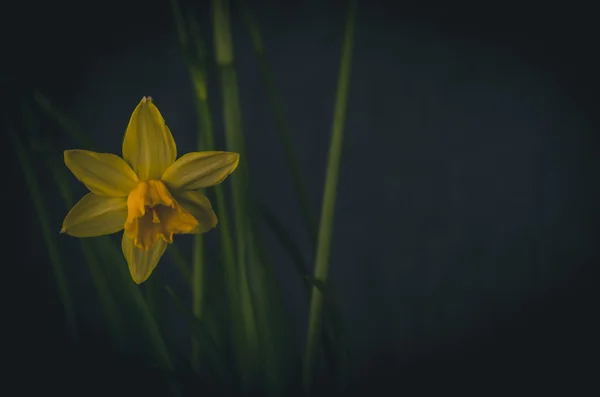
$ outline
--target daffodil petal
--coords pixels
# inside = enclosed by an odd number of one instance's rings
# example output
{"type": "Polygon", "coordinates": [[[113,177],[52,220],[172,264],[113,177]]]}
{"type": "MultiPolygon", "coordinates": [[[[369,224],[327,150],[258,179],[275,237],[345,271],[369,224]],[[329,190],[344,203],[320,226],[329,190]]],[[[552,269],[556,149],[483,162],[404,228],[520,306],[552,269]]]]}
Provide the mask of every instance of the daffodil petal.
{"type": "Polygon", "coordinates": [[[101,196],[116,197],[124,197],[138,184],[138,177],[127,163],[123,159],[116,155],[107,153],[100,153],[84,150],[68,150],[64,152],[64,162],[69,169],[75,176],[79,180],[93,193],[101,196]]]}
{"type": "Polygon", "coordinates": [[[219,151],[210,151],[208,152],[193,152],[185,154],[169,167],[162,176],[162,180],[171,188],[176,189],[195,190],[216,185],[220,183],[237,168],[239,161],[239,153],[219,151]]]}
{"type": "Polygon", "coordinates": [[[141,180],[160,179],[164,171],[175,161],[177,153],[174,139],[161,114],[150,98],[144,97],[132,113],[125,135],[122,149],[124,158],[131,166],[141,180]]]}
{"type": "Polygon", "coordinates": [[[75,204],[64,219],[61,232],[76,237],[92,237],[105,235],[115,233],[123,229],[127,216],[127,200],[125,197],[121,198],[116,198],[96,195],[92,193],[88,193],[80,201],[75,204]]]}
{"type": "Polygon", "coordinates": [[[204,233],[216,227],[218,220],[209,200],[205,195],[197,191],[183,191],[176,195],[176,198],[179,204],[186,210],[191,213],[194,218],[198,221],[198,225],[189,233],[192,234],[204,233]]]}
{"type": "Polygon", "coordinates": [[[128,237],[126,233],[123,233],[122,242],[122,250],[128,264],[131,276],[133,280],[136,284],[140,284],[147,280],[157,265],[160,259],[166,250],[168,243],[160,239],[148,250],[146,250],[136,247],[132,238],[128,237]]]}

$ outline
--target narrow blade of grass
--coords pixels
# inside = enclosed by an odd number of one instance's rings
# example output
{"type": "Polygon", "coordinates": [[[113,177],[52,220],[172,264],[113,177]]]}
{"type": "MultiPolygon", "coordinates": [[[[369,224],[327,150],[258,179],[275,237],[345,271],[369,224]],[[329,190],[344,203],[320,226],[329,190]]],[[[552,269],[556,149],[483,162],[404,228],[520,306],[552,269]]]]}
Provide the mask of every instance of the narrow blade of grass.
{"type": "MultiPolygon", "coordinates": [[[[198,119],[199,137],[201,150],[216,150],[212,118],[208,101],[207,76],[207,57],[206,46],[198,31],[197,24],[191,13],[189,19],[190,33],[188,34],[184,20],[176,0],[172,0],[172,5],[179,38],[195,92],[195,102],[198,119]]],[[[228,280],[233,280],[235,273],[235,261],[232,241],[223,186],[217,184],[214,188],[216,199],[216,207],[219,218],[219,231],[221,242],[221,252],[228,280]]],[[[236,291],[235,284],[228,284],[228,296],[233,296],[236,291]]]]}
{"type": "MultiPolygon", "coordinates": [[[[209,103],[207,78],[208,72],[208,57],[205,43],[199,33],[195,18],[191,14],[189,20],[192,49],[195,61],[189,62],[189,69],[195,93],[195,101],[199,130],[199,150],[216,150],[213,124],[209,103]]],[[[236,278],[236,259],[234,254],[232,233],[228,214],[227,202],[223,185],[218,185],[213,188],[216,201],[216,209],[219,219],[219,232],[221,257],[223,261],[226,279],[227,297],[232,315],[238,318],[238,292],[236,278]]]]}
{"type": "Polygon", "coordinates": [[[93,246],[96,254],[102,253],[103,261],[107,274],[110,274],[111,283],[120,298],[120,303],[143,331],[139,335],[141,340],[146,340],[152,348],[155,354],[157,366],[168,371],[172,372],[174,369],[167,346],[165,343],[157,323],[152,316],[140,289],[131,279],[127,264],[121,251],[109,236],[95,238],[90,242],[93,246]]]}
{"type": "MultiPolygon", "coordinates": [[[[198,150],[214,150],[214,135],[212,118],[208,101],[207,76],[208,63],[206,47],[204,41],[200,35],[195,18],[191,12],[187,25],[179,7],[177,0],[172,0],[171,3],[179,40],[190,75],[195,94],[194,98],[198,120],[198,150]],[[189,33],[186,26],[189,25],[189,33]]],[[[226,208],[224,192],[222,186],[215,186],[216,208],[219,218],[219,230],[221,242],[221,254],[224,264],[226,278],[227,298],[232,318],[237,318],[237,290],[235,282],[235,259],[233,253],[229,221],[226,214],[226,208]]],[[[194,243],[194,252],[193,303],[194,313],[200,320],[202,316],[202,292],[200,288],[204,274],[201,255],[202,245],[202,236],[196,236],[194,243]]],[[[195,370],[199,370],[199,360],[200,348],[198,340],[194,337],[192,351],[192,360],[195,370]]]]}
{"type": "Polygon", "coordinates": [[[98,292],[104,313],[110,332],[118,347],[123,347],[125,344],[125,340],[119,317],[119,309],[112,295],[109,287],[109,283],[105,275],[89,241],[81,241],[81,248],[90,271],[95,287],[98,292]]]}
{"type": "Polygon", "coordinates": [[[282,292],[276,275],[268,257],[266,250],[255,225],[249,236],[251,257],[253,265],[253,271],[249,273],[254,279],[252,284],[259,288],[253,291],[255,300],[260,310],[256,310],[260,332],[259,337],[260,347],[264,357],[266,381],[266,395],[277,396],[296,391],[287,389],[293,377],[293,370],[300,368],[293,365],[300,362],[294,359],[294,351],[288,327],[289,321],[283,302],[282,292]]]}
{"type": "Polygon", "coordinates": [[[270,68],[264,45],[258,24],[253,16],[246,7],[244,10],[244,18],[251,35],[254,50],[258,58],[262,78],[266,86],[271,103],[274,109],[276,122],[285,153],[292,175],[292,180],[307,232],[309,241],[313,250],[316,240],[316,227],[313,214],[310,208],[306,186],[294,149],[291,130],[287,122],[281,99],[277,90],[273,74],[270,68]]]}
{"type": "Polygon", "coordinates": [[[302,279],[307,292],[311,292],[312,288],[316,288],[324,297],[324,334],[322,339],[324,346],[324,355],[328,362],[333,368],[336,375],[338,392],[342,392],[347,381],[349,373],[349,352],[347,346],[347,327],[341,316],[339,306],[335,299],[335,294],[332,281],[328,279],[327,283],[308,274],[307,267],[300,249],[282,222],[264,206],[259,204],[257,210],[281,244],[290,255],[298,274],[302,279]]]}
{"type": "MultiPolygon", "coordinates": [[[[318,280],[326,281],[329,267],[329,258],[339,171],[342,150],[343,132],[346,115],[354,37],[355,23],[357,11],[357,0],[351,0],[348,11],[338,84],[331,140],[321,215],[321,221],[318,236],[314,277],[318,280]]],[[[321,327],[323,307],[323,296],[317,288],[313,288],[311,298],[309,321],[305,354],[303,366],[303,386],[307,392],[312,388],[316,355],[318,350],[318,344],[321,339],[321,327]]]]}
{"type": "Polygon", "coordinates": [[[256,212],[260,215],[282,246],[290,255],[297,273],[303,281],[306,288],[307,292],[311,292],[312,287],[316,288],[323,294],[331,293],[328,291],[330,282],[326,283],[322,280],[317,279],[308,272],[308,267],[300,248],[282,222],[262,203],[258,203],[256,207],[256,212]]]}
{"type": "MultiPolygon", "coordinates": [[[[344,326],[340,316],[338,305],[334,301],[330,288],[322,281],[308,275],[307,267],[301,251],[284,226],[266,207],[259,204],[257,208],[258,212],[284,248],[289,254],[295,266],[297,274],[302,278],[304,286],[309,293],[312,286],[326,296],[324,309],[328,319],[325,325],[326,336],[323,340],[327,347],[328,356],[335,356],[337,373],[342,385],[348,371],[347,365],[348,353],[345,347],[345,339],[344,326]]],[[[245,21],[251,35],[254,50],[258,58],[261,75],[266,86],[270,100],[275,112],[276,123],[292,175],[292,180],[312,249],[316,241],[316,229],[312,212],[310,208],[304,181],[293,149],[292,134],[289,126],[286,121],[284,109],[276,87],[273,74],[271,70],[258,23],[247,7],[244,11],[245,21]]]]}
{"type": "Polygon", "coordinates": [[[350,371],[350,352],[348,348],[348,342],[347,325],[342,318],[334,287],[330,279],[325,288],[321,289],[321,292],[324,296],[325,314],[323,342],[324,357],[329,367],[333,369],[331,373],[334,379],[333,384],[337,389],[336,391],[342,395],[346,391],[342,388],[346,386],[350,371]]]}
{"type": "Polygon", "coordinates": [[[307,292],[310,292],[311,280],[309,277],[309,273],[307,263],[301,250],[281,221],[271,212],[267,206],[259,202],[256,207],[257,211],[268,227],[272,230],[273,234],[277,239],[281,245],[287,252],[291,258],[297,273],[303,281],[307,292]]]}
{"type": "MultiPolygon", "coordinates": [[[[192,308],[194,316],[198,319],[202,319],[203,309],[204,270],[203,245],[203,240],[202,235],[194,235],[194,246],[192,278],[192,308]]],[[[192,366],[195,371],[200,372],[200,343],[197,337],[192,337],[192,366]]]]}
{"type": "Polygon", "coordinates": [[[170,244],[167,250],[171,258],[180,271],[181,275],[184,280],[190,280],[192,276],[189,267],[188,262],[179,248],[175,244],[170,244]]]}
{"type": "Polygon", "coordinates": [[[219,377],[220,382],[231,382],[231,374],[225,361],[225,353],[220,345],[218,336],[216,335],[214,326],[205,320],[198,318],[192,309],[190,310],[177,295],[168,284],[165,288],[168,293],[173,299],[177,307],[191,326],[193,334],[197,336],[196,340],[199,346],[200,351],[210,356],[211,361],[214,365],[214,369],[219,377]]]}
{"type": "Polygon", "coordinates": [[[159,316],[157,304],[156,293],[157,293],[156,288],[157,279],[155,277],[147,280],[141,287],[143,291],[144,299],[148,308],[149,312],[153,318],[157,321],[159,320],[159,316]]]}
{"type": "Polygon", "coordinates": [[[247,173],[242,128],[242,124],[236,73],[234,63],[233,47],[230,22],[229,0],[212,0],[213,31],[216,60],[221,86],[222,106],[225,129],[225,134],[228,150],[239,153],[241,158],[238,170],[229,178],[232,189],[237,249],[238,301],[244,328],[244,346],[238,345],[236,349],[241,358],[240,366],[243,388],[248,392],[256,382],[257,374],[261,371],[258,358],[258,332],[256,326],[255,313],[247,277],[247,244],[248,218],[246,205],[247,199],[247,173]]]}
{"type": "Polygon", "coordinates": [[[42,198],[43,196],[36,178],[34,168],[23,145],[17,135],[12,126],[7,126],[22,170],[24,175],[30,192],[30,196],[32,200],[38,216],[42,233],[48,252],[50,261],[58,289],[59,297],[62,304],[67,325],[67,330],[73,342],[78,343],[79,339],[73,302],[68,286],[67,280],[56,241],[57,230],[54,233],[48,215],[49,213],[42,198]]]}
{"type": "Polygon", "coordinates": [[[74,122],[55,106],[53,104],[48,98],[39,91],[34,91],[34,99],[46,113],[54,118],[62,128],[66,132],[75,140],[86,148],[90,150],[95,146],[92,141],[74,122]]]}

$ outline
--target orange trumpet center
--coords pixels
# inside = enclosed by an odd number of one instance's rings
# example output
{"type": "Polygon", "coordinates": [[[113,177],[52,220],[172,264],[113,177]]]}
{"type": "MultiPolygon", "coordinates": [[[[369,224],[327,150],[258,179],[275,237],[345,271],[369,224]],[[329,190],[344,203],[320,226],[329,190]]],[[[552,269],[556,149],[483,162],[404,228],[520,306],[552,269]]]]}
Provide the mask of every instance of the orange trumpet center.
{"type": "Polygon", "coordinates": [[[163,182],[159,180],[148,180],[140,182],[129,194],[127,202],[128,210],[128,216],[124,228],[128,236],[134,240],[134,244],[141,249],[148,250],[161,238],[168,243],[172,243],[173,234],[189,233],[198,225],[198,221],[174,199],[163,182]]]}

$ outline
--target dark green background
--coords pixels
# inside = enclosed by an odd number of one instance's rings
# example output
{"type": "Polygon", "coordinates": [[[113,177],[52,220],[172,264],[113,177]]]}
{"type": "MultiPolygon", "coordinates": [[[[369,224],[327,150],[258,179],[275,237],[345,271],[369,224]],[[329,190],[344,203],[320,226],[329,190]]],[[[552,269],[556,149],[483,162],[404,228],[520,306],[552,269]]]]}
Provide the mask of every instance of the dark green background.
{"type": "MultiPolygon", "coordinates": [[[[331,277],[335,280],[354,355],[354,391],[383,387],[399,391],[471,388],[484,396],[502,386],[527,385],[538,392],[552,390],[560,383],[574,389],[589,383],[597,329],[593,269],[597,263],[597,86],[593,13],[575,2],[554,6],[529,2],[423,4],[418,7],[360,1],[358,23],[331,260],[331,277]]],[[[174,31],[169,3],[104,1],[91,3],[13,3],[5,5],[6,23],[3,92],[4,109],[12,114],[28,89],[39,88],[72,115],[107,151],[119,153],[122,136],[131,111],[142,96],[153,95],[183,154],[194,149],[195,125],[191,88],[174,31]]],[[[5,341],[7,373],[24,391],[44,385],[45,390],[78,389],[80,381],[93,392],[114,392],[116,386],[151,394],[163,384],[133,356],[110,350],[107,337],[98,328],[95,307],[82,314],[87,344],[73,349],[68,340],[46,253],[19,169],[13,164],[4,175],[3,217],[8,241],[3,284],[8,296],[2,325],[10,334],[5,341]]],[[[338,71],[345,2],[264,2],[253,3],[291,127],[315,213],[319,211],[338,71]]],[[[243,115],[255,195],[285,221],[303,246],[307,247],[270,107],[246,30],[234,6],[234,33],[243,115]]],[[[267,232],[299,341],[305,336],[307,310],[300,285],[285,253],[267,232]]],[[[77,302],[91,300],[92,286],[85,271],[70,268],[69,273],[76,281],[77,302]]],[[[49,180],[44,183],[58,232],[65,212],[49,180]]],[[[208,7],[201,2],[181,3],[197,10],[206,38],[210,32],[208,7]]],[[[74,144],[49,122],[43,126],[63,150],[74,144]]],[[[60,243],[70,259],[78,259],[79,245],[71,238],[60,243]]],[[[169,280],[176,272],[166,258],[156,270],[169,280]]],[[[216,100],[213,113],[221,134],[220,111],[216,100]]],[[[174,338],[177,344],[177,322],[172,323],[174,338]]]]}

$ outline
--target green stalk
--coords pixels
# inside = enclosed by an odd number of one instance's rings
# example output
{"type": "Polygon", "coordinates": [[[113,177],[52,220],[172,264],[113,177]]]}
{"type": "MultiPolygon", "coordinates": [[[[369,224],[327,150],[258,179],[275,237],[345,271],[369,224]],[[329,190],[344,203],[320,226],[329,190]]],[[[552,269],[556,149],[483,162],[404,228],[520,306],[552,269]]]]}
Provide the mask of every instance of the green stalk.
{"type": "MultiPolygon", "coordinates": [[[[282,102],[277,91],[273,74],[270,67],[258,24],[247,8],[244,13],[246,23],[251,35],[254,50],[257,55],[262,77],[267,89],[268,94],[275,112],[275,119],[286,156],[292,175],[292,180],[311,246],[313,249],[316,242],[316,228],[310,208],[308,197],[298,162],[295,156],[291,130],[286,121],[282,102]]],[[[266,207],[259,205],[257,211],[289,254],[296,268],[298,274],[302,280],[310,297],[311,285],[321,289],[322,294],[324,285],[313,277],[308,275],[307,267],[301,251],[291,237],[282,223],[266,207]]],[[[339,368],[344,368],[347,360],[345,351],[336,337],[342,330],[338,309],[332,300],[325,296],[324,312],[330,322],[324,323],[326,334],[323,342],[334,348],[337,358],[337,364],[339,368]],[[331,329],[334,324],[336,329],[331,329]]],[[[340,375],[345,374],[342,370],[340,375]]],[[[343,379],[340,380],[343,385],[343,379]]]]}
{"type": "MultiPolygon", "coordinates": [[[[194,316],[198,319],[202,320],[204,280],[205,266],[203,252],[203,235],[194,235],[194,242],[193,271],[192,285],[193,297],[192,308],[194,316]]],[[[203,151],[203,142],[212,138],[212,122],[206,99],[206,84],[204,80],[199,78],[193,79],[196,94],[195,98],[198,120],[198,127],[197,146],[199,151],[203,151]],[[210,132],[210,138],[207,137],[203,139],[203,135],[208,135],[207,132],[210,132]]],[[[200,372],[200,342],[196,334],[192,341],[193,345],[192,350],[192,364],[196,371],[200,372]]]]}
{"type": "Polygon", "coordinates": [[[248,249],[247,242],[248,222],[247,209],[245,205],[247,200],[247,173],[242,128],[242,124],[236,73],[234,63],[229,4],[229,0],[212,0],[213,33],[216,61],[220,77],[226,142],[229,150],[239,153],[241,158],[239,168],[230,178],[232,189],[234,214],[236,219],[237,267],[239,302],[245,335],[245,346],[236,346],[241,357],[240,370],[244,389],[248,390],[255,378],[258,369],[258,337],[254,309],[247,276],[248,269],[247,264],[248,249]]]}
{"type": "MultiPolygon", "coordinates": [[[[205,45],[198,32],[197,25],[194,19],[190,17],[191,43],[185,29],[185,24],[176,0],[172,0],[172,5],[179,38],[186,60],[195,92],[195,101],[199,124],[202,135],[199,139],[204,150],[215,150],[214,135],[212,118],[208,101],[207,78],[207,58],[205,45]]],[[[216,206],[219,217],[219,230],[221,241],[221,250],[228,281],[234,279],[235,272],[235,259],[233,253],[233,243],[231,237],[224,190],[222,185],[218,185],[214,187],[216,199],[216,206]]],[[[235,294],[236,290],[235,284],[229,284],[228,289],[228,295],[235,294]]]]}
{"type": "MultiPolygon", "coordinates": [[[[329,264],[329,258],[339,171],[342,148],[343,131],[346,115],[355,24],[357,9],[357,0],[351,0],[347,17],[336,100],[329,156],[321,215],[321,220],[318,237],[314,275],[315,279],[326,282],[329,264]]],[[[306,392],[312,387],[317,350],[321,335],[321,326],[323,307],[323,294],[314,286],[312,290],[307,338],[303,370],[303,384],[306,392]]]]}
{"type": "MultiPolygon", "coordinates": [[[[194,97],[198,119],[198,150],[215,150],[213,125],[208,98],[207,80],[208,66],[206,47],[199,33],[196,22],[192,15],[189,19],[190,37],[186,31],[186,25],[177,0],[172,0],[173,13],[179,39],[190,74],[195,93],[194,97]]],[[[221,252],[224,265],[226,278],[227,298],[233,318],[237,318],[235,307],[237,300],[236,296],[237,290],[235,280],[235,259],[233,253],[233,247],[223,187],[219,185],[215,187],[216,207],[219,218],[219,231],[221,242],[221,252]]],[[[204,273],[201,262],[202,236],[196,236],[194,246],[193,309],[194,315],[201,320],[202,312],[202,296],[201,285],[204,273]]],[[[192,342],[192,363],[198,371],[200,347],[195,335],[192,342]]]]}
{"type": "Polygon", "coordinates": [[[91,149],[94,145],[91,139],[77,127],[73,121],[56,107],[52,103],[49,99],[37,90],[34,94],[34,98],[36,101],[46,113],[52,116],[66,132],[70,134],[74,139],[82,144],[86,148],[91,149]]]}
{"type": "MultiPolygon", "coordinates": [[[[192,308],[195,318],[202,319],[204,276],[203,237],[202,235],[194,235],[193,276],[192,280],[193,302],[192,308]]],[[[197,140],[198,144],[198,151],[202,150],[203,135],[202,132],[212,131],[212,123],[209,112],[203,113],[201,108],[201,103],[207,103],[199,98],[199,95],[196,95],[196,104],[199,123],[197,140]]],[[[192,365],[199,373],[200,369],[200,343],[197,336],[193,338],[192,357],[192,365]]],[[[200,83],[197,80],[195,84],[197,94],[200,88],[196,86],[200,83]]]]}
{"type": "MultiPolygon", "coordinates": [[[[216,185],[214,189],[216,201],[216,207],[219,219],[219,231],[221,254],[224,265],[227,283],[226,283],[228,299],[232,302],[237,302],[238,293],[235,280],[236,276],[236,267],[233,244],[232,234],[229,220],[224,189],[222,185],[216,185]]],[[[202,137],[202,142],[205,150],[215,150],[213,126],[207,94],[206,84],[204,80],[205,73],[201,73],[198,68],[191,67],[191,72],[196,94],[196,106],[201,128],[204,133],[202,137]]]]}
{"type": "Polygon", "coordinates": [[[122,328],[119,321],[118,316],[119,311],[116,303],[111,294],[108,281],[97,258],[94,254],[92,247],[89,241],[81,241],[81,248],[90,271],[95,287],[99,294],[105,316],[107,320],[109,329],[115,341],[120,348],[125,344],[125,340],[122,328]]]}
{"type": "Polygon", "coordinates": [[[206,371],[212,376],[216,376],[217,379],[225,389],[230,389],[232,381],[232,375],[226,363],[226,355],[219,343],[214,325],[207,321],[198,319],[194,314],[181,300],[175,293],[170,286],[166,285],[165,289],[172,298],[177,307],[191,326],[192,333],[198,336],[198,343],[201,345],[204,357],[203,360],[210,358],[214,366],[213,371],[206,371]]]}
{"type": "Polygon", "coordinates": [[[135,335],[142,339],[148,338],[149,342],[157,356],[158,361],[156,364],[161,368],[172,372],[174,368],[170,358],[169,352],[160,331],[158,325],[152,316],[140,289],[131,279],[127,264],[121,251],[108,236],[94,238],[93,242],[96,248],[96,252],[106,255],[107,259],[104,263],[111,275],[111,283],[121,296],[125,298],[123,304],[131,303],[133,309],[131,315],[135,317],[143,332],[135,335]]]}
{"type": "Polygon", "coordinates": [[[223,115],[227,145],[229,150],[239,153],[241,157],[239,168],[230,178],[232,185],[234,208],[236,219],[236,237],[238,248],[238,264],[245,263],[246,253],[246,243],[245,233],[247,229],[247,214],[245,213],[244,196],[246,192],[245,179],[246,175],[245,158],[241,114],[237,82],[237,75],[235,70],[228,0],[213,0],[213,19],[216,60],[219,72],[221,86],[223,106],[223,115]]]}
{"type": "Polygon", "coordinates": [[[249,275],[253,279],[251,285],[255,286],[253,293],[257,308],[256,315],[260,331],[259,336],[260,348],[263,353],[267,388],[264,394],[268,396],[279,396],[284,395],[291,379],[292,370],[294,363],[293,351],[288,328],[288,317],[283,303],[281,290],[277,278],[258,230],[257,225],[253,224],[253,230],[249,233],[250,253],[254,265],[249,275]]]}
{"type": "Polygon", "coordinates": [[[181,275],[184,280],[190,280],[192,278],[188,263],[183,254],[175,244],[170,244],[167,250],[171,258],[180,271],[181,275]]]}
{"type": "MultiPolygon", "coordinates": [[[[198,319],[202,319],[203,303],[204,271],[203,244],[203,239],[202,235],[194,235],[194,242],[193,265],[192,275],[193,273],[192,284],[192,309],[194,316],[198,319]]],[[[195,371],[199,373],[200,371],[200,357],[201,353],[200,348],[200,342],[197,335],[195,334],[192,339],[192,366],[195,371]]]]}
{"type": "Polygon", "coordinates": [[[282,247],[286,250],[290,257],[298,275],[302,280],[306,290],[309,294],[311,283],[307,264],[301,249],[295,241],[290,233],[284,225],[274,213],[272,213],[268,207],[262,203],[258,203],[256,206],[256,211],[262,218],[266,224],[272,231],[275,237],[279,242],[282,247]]]}
{"type": "Polygon", "coordinates": [[[258,58],[261,74],[267,89],[270,100],[275,112],[275,116],[276,122],[285,153],[292,175],[292,180],[300,208],[305,224],[311,246],[313,248],[316,240],[316,227],[313,215],[310,207],[305,183],[295,153],[291,130],[286,120],[284,109],[276,87],[272,71],[271,71],[259,27],[256,21],[247,9],[244,12],[245,20],[251,35],[254,50],[258,58]]]}
{"type": "Polygon", "coordinates": [[[155,298],[156,292],[156,278],[150,278],[141,286],[143,290],[145,302],[148,307],[149,313],[153,316],[156,320],[158,316],[157,309],[157,303],[155,298]]]}
{"type": "Polygon", "coordinates": [[[55,236],[50,225],[49,213],[42,199],[43,195],[38,184],[33,167],[24,147],[23,146],[12,127],[8,126],[9,132],[11,136],[20,165],[23,172],[39,219],[43,237],[47,248],[52,268],[58,287],[59,298],[62,304],[67,325],[67,329],[71,338],[76,343],[79,341],[73,302],[68,287],[67,279],[64,270],[55,236]]]}

